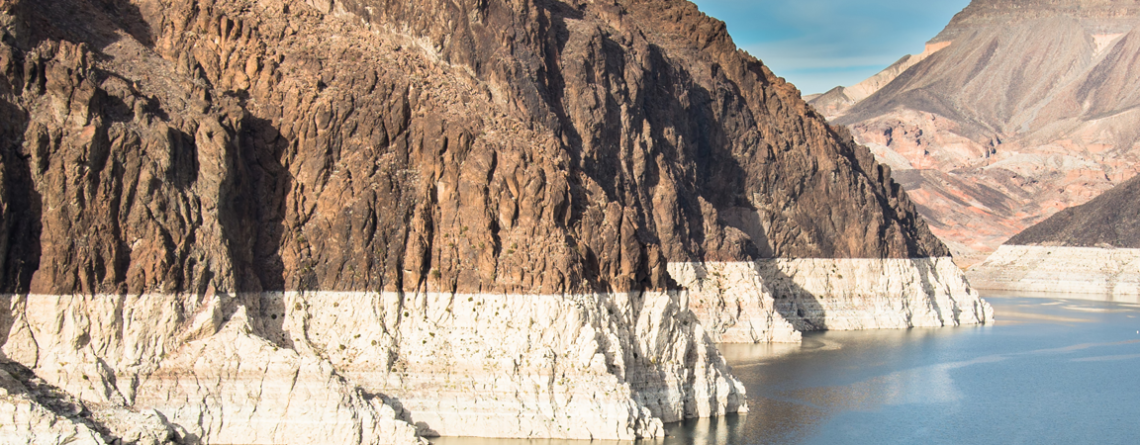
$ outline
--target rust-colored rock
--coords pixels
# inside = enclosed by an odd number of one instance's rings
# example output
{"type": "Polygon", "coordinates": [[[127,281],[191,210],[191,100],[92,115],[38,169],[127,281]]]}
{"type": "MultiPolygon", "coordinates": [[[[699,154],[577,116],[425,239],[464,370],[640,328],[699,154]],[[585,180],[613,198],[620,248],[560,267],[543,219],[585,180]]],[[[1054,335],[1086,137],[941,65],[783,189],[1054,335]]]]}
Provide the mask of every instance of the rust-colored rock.
{"type": "Polygon", "coordinates": [[[273,290],[421,290],[470,292],[551,293],[671,288],[668,262],[757,259],[762,257],[885,258],[944,256],[948,251],[928,230],[888,171],[843,131],[830,127],[802,101],[796,89],[735,47],[721,22],[708,18],[689,2],[670,0],[613,1],[493,0],[390,2],[386,1],[76,0],[45,2],[27,0],[4,2],[0,87],[3,151],[0,240],[3,291],[52,294],[165,292],[196,293],[273,290]]]}

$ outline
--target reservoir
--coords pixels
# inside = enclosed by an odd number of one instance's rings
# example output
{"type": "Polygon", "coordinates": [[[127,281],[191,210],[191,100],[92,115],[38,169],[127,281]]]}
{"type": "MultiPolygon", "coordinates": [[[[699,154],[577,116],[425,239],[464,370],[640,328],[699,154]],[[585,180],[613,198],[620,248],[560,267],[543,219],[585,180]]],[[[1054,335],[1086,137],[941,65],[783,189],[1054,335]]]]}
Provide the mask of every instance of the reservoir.
{"type": "MultiPolygon", "coordinates": [[[[695,420],[667,426],[670,438],[642,442],[674,445],[729,444],[943,444],[1140,443],[1140,424],[1134,419],[1140,402],[1140,306],[1135,304],[1085,300],[991,297],[998,321],[992,326],[892,331],[829,332],[806,334],[802,345],[719,345],[734,372],[747,386],[750,414],[695,420]]],[[[581,445],[581,441],[438,438],[431,441],[440,445],[522,444],[581,445]]]]}

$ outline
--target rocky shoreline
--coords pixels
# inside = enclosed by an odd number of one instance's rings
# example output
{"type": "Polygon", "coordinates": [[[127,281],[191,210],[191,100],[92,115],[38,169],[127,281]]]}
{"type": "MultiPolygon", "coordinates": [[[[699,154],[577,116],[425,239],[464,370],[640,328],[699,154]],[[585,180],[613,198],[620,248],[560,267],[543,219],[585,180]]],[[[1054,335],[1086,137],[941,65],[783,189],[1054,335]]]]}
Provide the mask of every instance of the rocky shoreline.
{"type": "Polygon", "coordinates": [[[985,324],[993,320],[993,309],[971,286],[963,273],[949,257],[908,259],[772,259],[746,263],[670,264],[670,273],[690,290],[689,304],[716,343],[799,342],[802,332],[826,330],[901,329],[913,327],[934,327],[985,324]]]}
{"type": "Polygon", "coordinates": [[[642,293],[568,296],[360,293],[313,292],[222,295],[200,298],[164,295],[126,296],[6,296],[3,351],[7,359],[26,367],[53,387],[114,418],[116,409],[140,413],[158,412],[171,434],[189,442],[285,443],[303,437],[306,443],[355,443],[350,437],[368,437],[364,444],[403,433],[394,443],[414,442],[417,436],[451,435],[518,438],[619,439],[662,437],[662,423],[747,410],[743,389],[691,313],[680,307],[678,293],[642,293]]]}
{"type": "Polygon", "coordinates": [[[382,438],[359,443],[416,443],[420,437],[451,436],[630,440],[663,436],[663,423],[747,411],[744,390],[714,346],[714,342],[798,342],[802,331],[952,326],[992,322],[992,308],[973,291],[949,258],[900,260],[775,260],[747,263],[672,263],[669,271],[687,290],[577,295],[525,295],[444,293],[290,292],[197,296],[151,294],[139,296],[100,295],[90,296],[10,295],[3,297],[0,327],[3,356],[104,419],[88,429],[82,422],[61,422],[35,410],[34,400],[12,399],[29,392],[8,384],[9,397],[0,409],[23,425],[51,424],[60,437],[103,429],[108,438],[131,433],[114,429],[133,416],[152,420],[142,434],[178,443],[209,443],[237,438],[249,443],[274,443],[304,437],[309,444],[357,443],[344,436],[382,438]]]}
{"type": "Polygon", "coordinates": [[[1140,249],[1054,246],[1003,245],[983,263],[970,268],[967,275],[976,288],[988,290],[1062,294],[1079,294],[1109,296],[1115,298],[1140,296],[1140,249]]]}

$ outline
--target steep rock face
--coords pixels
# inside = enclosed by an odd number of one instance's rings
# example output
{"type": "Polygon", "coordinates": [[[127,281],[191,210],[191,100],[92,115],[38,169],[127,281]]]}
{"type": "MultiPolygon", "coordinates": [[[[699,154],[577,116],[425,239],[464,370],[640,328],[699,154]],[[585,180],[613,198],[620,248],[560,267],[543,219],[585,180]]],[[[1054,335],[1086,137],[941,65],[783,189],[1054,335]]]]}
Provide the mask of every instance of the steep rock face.
{"type": "Polygon", "coordinates": [[[176,426],[170,424],[157,412],[138,413],[119,408],[96,409],[94,413],[78,399],[38,378],[30,369],[11,362],[0,363],[0,418],[3,422],[0,426],[0,444],[52,444],[123,444],[154,445],[179,443],[180,436],[176,426]]]}
{"type": "MultiPolygon", "coordinates": [[[[0,47],[0,216],[0,348],[8,359],[115,420],[154,409],[172,423],[174,441],[212,443],[235,437],[259,444],[301,437],[312,443],[413,443],[428,434],[617,439],[659,436],[662,422],[744,410],[743,388],[727,370],[669,269],[671,263],[746,262],[779,257],[898,259],[947,256],[883,165],[801,102],[797,91],[735,47],[722,25],[682,0],[575,1],[187,0],[3,0],[0,47]],[[300,429],[316,412],[322,427],[300,429]]],[[[787,334],[788,323],[756,306],[787,334]]]]}
{"type": "Polygon", "coordinates": [[[753,262],[711,263],[670,263],[670,274],[688,290],[689,305],[716,342],[800,342],[802,332],[829,330],[894,329],[987,324],[994,320],[993,308],[973,289],[963,273],[950,258],[924,258],[920,259],[766,259],[753,262]]]}
{"type": "Polygon", "coordinates": [[[689,308],[693,311],[715,341],[727,343],[798,343],[802,338],[802,333],[795,328],[777,308],[775,298],[758,269],[758,262],[736,262],[732,263],[670,263],[670,275],[688,290],[689,308]]]}
{"type": "Polygon", "coordinates": [[[990,323],[994,318],[993,308],[974,291],[962,272],[949,257],[928,259],[854,260],[841,261],[825,259],[778,259],[762,261],[758,270],[774,293],[781,296],[776,302],[779,312],[799,330],[847,330],[975,325],[990,323]]]}
{"type": "Polygon", "coordinates": [[[143,1],[15,3],[10,51],[11,90],[12,140],[25,141],[12,164],[7,192],[40,208],[10,222],[29,246],[9,246],[11,261],[23,261],[28,290],[39,293],[240,290],[416,290],[431,283],[452,291],[556,292],[669,288],[667,261],[775,257],[909,257],[947,254],[869,153],[813,116],[791,88],[735,48],[722,27],[685,2],[653,1],[603,5],[540,2],[467,4],[335,2],[337,14],[323,15],[302,3],[143,1]],[[82,169],[52,168],[67,161],[88,163],[82,169]]]}
{"type": "Polygon", "coordinates": [[[901,73],[896,79],[832,120],[851,129],[857,140],[868,145],[881,161],[891,165],[935,234],[945,239],[959,258],[973,263],[1020,231],[1065,208],[1085,202],[1136,174],[1137,134],[1135,56],[1140,51],[1137,27],[1140,22],[1140,10],[1134,2],[1107,0],[1024,1],[990,0],[971,2],[930,44],[953,44],[901,73]]]}

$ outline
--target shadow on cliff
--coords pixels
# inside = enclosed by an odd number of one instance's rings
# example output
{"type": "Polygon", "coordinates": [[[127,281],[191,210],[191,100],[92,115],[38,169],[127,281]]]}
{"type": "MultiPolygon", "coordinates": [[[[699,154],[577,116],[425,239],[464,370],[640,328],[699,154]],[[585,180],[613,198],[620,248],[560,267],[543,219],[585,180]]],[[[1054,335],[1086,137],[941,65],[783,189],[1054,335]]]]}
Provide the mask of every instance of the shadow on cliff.
{"type": "Polygon", "coordinates": [[[289,143],[271,121],[247,114],[243,119],[238,139],[240,171],[238,182],[231,196],[230,213],[219,218],[231,246],[240,247],[234,249],[235,263],[241,263],[236,269],[238,292],[247,296],[246,303],[251,315],[256,316],[263,337],[281,347],[292,348],[293,344],[283,329],[286,313],[284,293],[287,289],[286,270],[281,252],[285,230],[286,194],[293,186],[294,178],[283,163],[283,154],[289,143]]]}
{"type": "Polygon", "coordinates": [[[935,284],[931,282],[931,277],[938,276],[938,272],[932,258],[911,258],[911,264],[918,270],[923,290],[931,304],[932,309],[944,326],[953,324],[958,319],[962,309],[955,304],[951,309],[952,314],[942,314],[942,309],[933,299],[936,294],[935,284]]]}
{"type": "MultiPolygon", "coordinates": [[[[34,371],[19,363],[0,360],[0,371],[12,377],[19,386],[11,387],[0,386],[8,392],[9,396],[22,394],[31,399],[39,406],[57,416],[85,426],[98,435],[100,439],[110,444],[116,444],[123,443],[122,439],[114,436],[111,430],[99,420],[99,416],[95,415],[82,403],[63,390],[38,379],[34,371]]],[[[168,431],[167,443],[178,444],[185,443],[171,431],[168,431]]],[[[190,444],[197,442],[189,439],[190,444]]]]}
{"type": "Polygon", "coordinates": [[[28,48],[33,48],[40,42],[46,40],[66,40],[74,42],[85,42],[99,52],[123,38],[120,31],[133,38],[146,47],[153,47],[154,39],[150,26],[145,20],[139,8],[127,0],[50,1],[38,0],[18,0],[11,12],[26,25],[29,41],[28,48]]]}
{"type": "MultiPolygon", "coordinates": [[[[654,95],[648,100],[646,118],[650,121],[654,140],[666,141],[663,131],[668,125],[685,126],[686,137],[691,143],[684,147],[660,144],[677,152],[672,155],[678,159],[693,159],[696,167],[691,189],[678,191],[678,198],[686,214],[691,215],[689,223],[692,239],[700,240],[700,244],[692,247],[696,261],[755,261],[765,284],[773,294],[776,311],[800,331],[826,330],[825,312],[817,297],[801,287],[774,264],[775,251],[760,219],[758,210],[746,195],[748,174],[738,157],[747,157],[748,147],[737,147],[731,137],[732,129],[755,124],[746,118],[752,114],[743,104],[732,102],[729,97],[719,97],[693,80],[687,72],[676,68],[659,48],[651,46],[651,59],[657,76],[649,87],[667,93],[654,95]],[[717,221],[723,231],[715,234],[706,233],[703,221],[705,216],[697,197],[711,203],[717,212],[717,221]],[[713,106],[737,108],[735,113],[718,112],[713,106]],[[738,230],[744,237],[734,239],[729,228],[738,230]],[[687,95],[688,106],[677,99],[682,93],[687,95]],[[682,115],[669,114],[669,110],[684,110],[682,115]],[[687,89],[682,92],[675,91],[679,84],[687,89]],[[709,239],[720,235],[722,239],[709,239]]],[[[734,83],[725,88],[738,88],[734,83]]]]}
{"type": "Polygon", "coordinates": [[[778,267],[776,259],[760,259],[757,264],[762,280],[773,296],[776,311],[800,332],[824,331],[828,329],[826,322],[826,312],[816,296],[797,284],[794,279],[778,267]]]}
{"type": "Polygon", "coordinates": [[[28,116],[23,110],[6,100],[0,100],[0,173],[0,259],[0,294],[29,293],[32,276],[39,267],[41,253],[40,236],[42,229],[42,199],[33,182],[29,154],[24,153],[24,137],[28,122],[28,116]]]}

